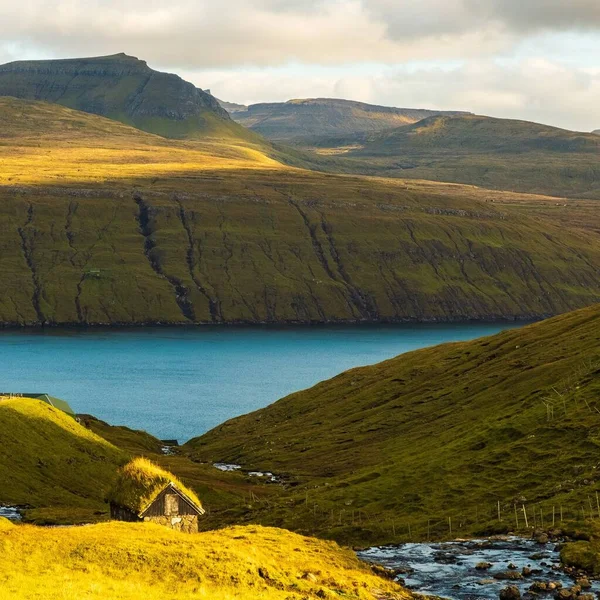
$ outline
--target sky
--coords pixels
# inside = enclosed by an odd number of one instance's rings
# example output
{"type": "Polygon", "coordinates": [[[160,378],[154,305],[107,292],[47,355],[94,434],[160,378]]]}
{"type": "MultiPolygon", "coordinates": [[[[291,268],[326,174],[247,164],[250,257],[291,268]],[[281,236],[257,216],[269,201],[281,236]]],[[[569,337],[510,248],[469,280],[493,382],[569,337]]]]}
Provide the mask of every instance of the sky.
{"type": "Polygon", "coordinates": [[[20,0],[0,0],[0,17],[3,33],[0,43],[0,64],[15,60],[107,55],[122,52],[144,59],[155,69],[174,72],[222,99],[245,104],[315,97],[343,98],[391,106],[448,110],[465,110],[486,115],[530,120],[582,131],[600,128],[600,0],[223,0],[20,0]]]}

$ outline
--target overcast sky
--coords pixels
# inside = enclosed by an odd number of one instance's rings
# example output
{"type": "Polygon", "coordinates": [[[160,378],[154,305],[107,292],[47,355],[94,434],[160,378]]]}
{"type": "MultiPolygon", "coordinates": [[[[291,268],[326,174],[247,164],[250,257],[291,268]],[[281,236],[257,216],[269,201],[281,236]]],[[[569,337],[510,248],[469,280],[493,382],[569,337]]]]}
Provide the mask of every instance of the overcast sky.
{"type": "Polygon", "coordinates": [[[177,73],[224,100],[245,103],[312,97],[337,97],[393,106],[464,110],[496,116],[527,119],[585,131],[600,128],[600,0],[223,0],[19,0],[0,0],[0,20],[3,32],[0,42],[0,63],[16,60],[102,55],[124,52],[146,59],[151,67],[177,73]]]}

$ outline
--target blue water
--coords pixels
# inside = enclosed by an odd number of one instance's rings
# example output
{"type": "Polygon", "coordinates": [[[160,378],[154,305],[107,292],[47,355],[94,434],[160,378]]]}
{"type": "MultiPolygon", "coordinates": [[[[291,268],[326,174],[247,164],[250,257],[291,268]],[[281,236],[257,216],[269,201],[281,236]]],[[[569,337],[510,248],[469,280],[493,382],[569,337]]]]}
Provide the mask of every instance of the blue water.
{"type": "Polygon", "coordinates": [[[203,433],[230,418],[263,407],[288,394],[311,386],[352,367],[374,363],[408,351],[444,342],[470,339],[518,326],[514,324],[447,324],[281,328],[151,328],[116,330],[52,330],[28,332],[0,331],[0,392],[47,393],[68,400],[77,413],[89,413],[109,422],[147,431],[163,439],[172,438],[182,441],[203,433]]]}

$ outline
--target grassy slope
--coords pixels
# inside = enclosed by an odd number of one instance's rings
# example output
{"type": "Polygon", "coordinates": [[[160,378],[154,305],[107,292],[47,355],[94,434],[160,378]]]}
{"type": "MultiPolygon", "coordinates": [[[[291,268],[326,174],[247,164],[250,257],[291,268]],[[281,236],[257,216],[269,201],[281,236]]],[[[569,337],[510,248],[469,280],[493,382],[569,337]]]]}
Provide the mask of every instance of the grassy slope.
{"type": "Polygon", "coordinates": [[[488,188],[576,197],[600,198],[600,139],[592,134],[578,133],[529,122],[474,116],[457,117],[431,117],[408,127],[399,128],[368,136],[358,136],[322,141],[318,151],[328,155],[337,147],[345,160],[337,169],[366,174],[473,184],[488,188]]]}
{"type": "Polygon", "coordinates": [[[0,266],[6,292],[0,300],[0,322],[23,323],[272,322],[523,317],[550,315],[600,300],[600,248],[595,234],[564,222],[555,225],[543,215],[531,219],[518,210],[496,208],[495,202],[523,197],[452,185],[319,174],[284,166],[253,146],[228,140],[168,141],[102,118],[51,105],[0,99],[2,121],[0,187],[2,235],[0,266]]]}
{"type": "Polygon", "coordinates": [[[0,550],[3,556],[11,555],[0,571],[0,599],[23,600],[60,597],[66,600],[79,598],[120,600],[201,598],[209,600],[245,600],[257,598],[268,600],[300,600],[343,597],[359,600],[407,599],[412,596],[395,584],[377,577],[349,551],[328,542],[305,538],[280,530],[255,527],[239,527],[197,535],[181,534],[153,524],[112,523],[79,528],[45,529],[29,526],[13,526],[4,521],[0,523],[0,550]]]}
{"type": "Polygon", "coordinates": [[[374,366],[352,370],[249,415],[235,418],[183,447],[197,459],[233,461],[248,467],[283,473],[302,486],[288,489],[277,508],[255,513],[251,518],[332,536],[345,541],[370,543],[406,538],[409,526],[413,537],[426,537],[429,522],[431,535],[449,535],[448,516],[454,520],[454,534],[493,528],[515,528],[514,506],[525,504],[531,525],[543,510],[547,524],[553,508],[563,507],[565,519],[581,515],[598,488],[598,449],[600,442],[600,305],[527,327],[466,343],[448,344],[407,354],[374,366]],[[497,523],[497,502],[502,506],[503,522],[497,523]],[[544,402],[550,402],[553,411],[549,419],[544,402]]]}
{"type": "Polygon", "coordinates": [[[83,520],[95,520],[99,517],[93,513],[106,513],[104,498],[115,477],[117,468],[126,461],[127,455],[103,439],[78,424],[74,419],[49,405],[36,400],[25,399],[0,400],[0,499],[0,503],[32,506],[38,510],[32,511],[31,518],[74,521],[83,520]]]}

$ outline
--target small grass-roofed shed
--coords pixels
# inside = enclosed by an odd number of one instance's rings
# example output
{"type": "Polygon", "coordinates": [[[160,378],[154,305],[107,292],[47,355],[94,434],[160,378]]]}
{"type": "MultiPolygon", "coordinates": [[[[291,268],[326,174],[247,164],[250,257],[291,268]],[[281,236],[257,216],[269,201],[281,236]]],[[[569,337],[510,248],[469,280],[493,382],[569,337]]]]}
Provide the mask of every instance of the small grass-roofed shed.
{"type": "Polygon", "coordinates": [[[193,533],[198,531],[198,518],[205,512],[200,501],[194,492],[188,488],[172,474],[144,458],[135,458],[119,470],[117,480],[109,495],[111,519],[133,522],[138,521],[154,522],[176,530],[193,533]]]}

